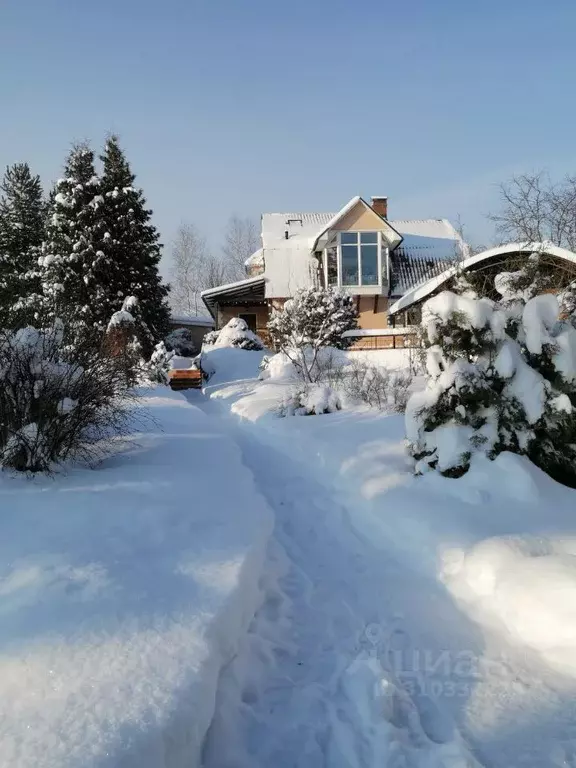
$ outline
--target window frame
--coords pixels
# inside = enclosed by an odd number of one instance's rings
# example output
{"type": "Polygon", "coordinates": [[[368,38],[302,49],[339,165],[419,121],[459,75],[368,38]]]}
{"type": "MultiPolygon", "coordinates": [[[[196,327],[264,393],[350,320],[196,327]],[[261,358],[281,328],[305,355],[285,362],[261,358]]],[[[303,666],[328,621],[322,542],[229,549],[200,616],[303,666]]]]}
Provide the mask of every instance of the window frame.
{"type": "Polygon", "coordinates": [[[333,247],[336,247],[337,257],[337,287],[352,290],[356,288],[361,288],[365,290],[373,289],[378,292],[381,292],[383,283],[382,266],[383,260],[383,255],[382,251],[385,244],[380,230],[353,230],[349,231],[338,231],[336,234],[336,242],[332,241],[324,248],[323,257],[323,261],[326,286],[329,287],[328,276],[328,250],[333,247]],[[348,246],[355,245],[357,254],[358,282],[356,284],[344,285],[342,281],[342,245],[348,246]],[[372,283],[364,284],[362,281],[362,245],[376,245],[377,249],[377,283],[372,283]],[[362,243],[361,239],[361,235],[369,234],[376,234],[376,243],[362,243]],[[356,243],[342,243],[342,235],[356,235],[356,243]]]}

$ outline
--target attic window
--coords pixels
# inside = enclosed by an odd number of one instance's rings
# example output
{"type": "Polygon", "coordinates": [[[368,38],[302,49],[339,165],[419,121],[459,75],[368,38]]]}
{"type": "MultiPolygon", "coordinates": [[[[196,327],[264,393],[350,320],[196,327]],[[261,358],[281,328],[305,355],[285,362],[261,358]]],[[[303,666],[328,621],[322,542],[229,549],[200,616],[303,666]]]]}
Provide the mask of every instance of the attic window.
{"type": "Polygon", "coordinates": [[[379,284],[379,232],[340,232],[341,284],[345,286],[375,286],[379,284]]]}

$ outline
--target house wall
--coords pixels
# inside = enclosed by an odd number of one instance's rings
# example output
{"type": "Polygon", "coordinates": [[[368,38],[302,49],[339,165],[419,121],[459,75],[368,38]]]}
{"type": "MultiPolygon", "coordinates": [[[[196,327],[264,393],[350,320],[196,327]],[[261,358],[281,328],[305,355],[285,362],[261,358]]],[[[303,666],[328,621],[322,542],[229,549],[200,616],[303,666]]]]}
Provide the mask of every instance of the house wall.
{"type": "Polygon", "coordinates": [[[305,240],[294,238],[292,242],[288,239],[283,246],[271,248],[265,248],[265,273],[266,277],[265,292],[266,298],[273,299],[293,296],[297,290],[310,287],[318,281],[318,261],[310,252],[310,244],[305,240]]]}
{"type": "Polygon", "coordinates": [[[356,296],[359,315],[358,324],[361,329],[382,329],[388,327],[388,298],[384,296],[356,296]]]}
{"type": "Polygon", "coordinates": [[[386,232],[387,228],[380,218],[370,209],[365,208],[363,205],[359,204],[351,210],[334,226],[333,230],[344,231],[379,231],[386,232]]]}

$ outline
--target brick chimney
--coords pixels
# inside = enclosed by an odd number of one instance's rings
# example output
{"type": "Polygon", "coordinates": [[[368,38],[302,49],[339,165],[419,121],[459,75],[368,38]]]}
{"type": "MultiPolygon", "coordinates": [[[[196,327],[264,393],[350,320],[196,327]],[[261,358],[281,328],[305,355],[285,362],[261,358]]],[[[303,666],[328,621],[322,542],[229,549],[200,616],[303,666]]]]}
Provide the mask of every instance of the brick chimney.
{"type": "Polygon", "coordinates": [[[371,199],[371,206],[374,211],[378,214],[385,219],[387,219],[388,211],[388,200],[387,196],[373,196],[371,199]]]}

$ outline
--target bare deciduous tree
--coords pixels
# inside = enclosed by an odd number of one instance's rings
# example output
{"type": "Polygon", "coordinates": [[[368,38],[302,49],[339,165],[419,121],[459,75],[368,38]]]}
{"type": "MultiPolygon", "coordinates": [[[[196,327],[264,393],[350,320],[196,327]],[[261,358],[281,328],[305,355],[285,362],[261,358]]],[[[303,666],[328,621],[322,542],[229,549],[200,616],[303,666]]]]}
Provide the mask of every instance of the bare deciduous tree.
{"type": "Polygon", "coordinates": [[[509,181],[500,185],[502,208],[499,212],[491,214],[489,218],[496,224],[497,231],[502,241],[539,242],[551,241],[553,244],[576,250],[576,176],[566,176],[561,182],[553,182],[545,172],[540,172],[515,176],[509,181]]]}
{"type": "Polygon", "coordinates": [[[259,248],[260,242],[257,222],[249,217],[241,218],[235,215],[229,219],[225,233],[225,239],[223,248],[228,276],[232,280],[238,280],[246,277],[245,260],[259,248]]]}
{"type": "Polygon", "coordinates": [[[173,265],[172,274],[171,303],[175,309],[194,316],[206,312],[200,295],[202,291],[216,286],[226,282],[226,270],[223,261],[211,253],[204,238],[193,224],[185,223],[180,226],[172,248],[173,265]]]}

